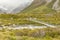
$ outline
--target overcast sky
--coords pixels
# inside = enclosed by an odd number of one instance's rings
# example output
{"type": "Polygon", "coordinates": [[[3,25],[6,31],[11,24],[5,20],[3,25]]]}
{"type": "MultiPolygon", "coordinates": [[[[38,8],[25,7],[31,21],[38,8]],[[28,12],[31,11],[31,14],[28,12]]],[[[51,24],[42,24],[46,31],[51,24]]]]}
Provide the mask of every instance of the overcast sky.
{"type": "Polygon", "coordinates": [[[18,6],[20,4],[25,3],[31,1],[29,0],[0,0],[0,5],[7,5],[18,6]]]}

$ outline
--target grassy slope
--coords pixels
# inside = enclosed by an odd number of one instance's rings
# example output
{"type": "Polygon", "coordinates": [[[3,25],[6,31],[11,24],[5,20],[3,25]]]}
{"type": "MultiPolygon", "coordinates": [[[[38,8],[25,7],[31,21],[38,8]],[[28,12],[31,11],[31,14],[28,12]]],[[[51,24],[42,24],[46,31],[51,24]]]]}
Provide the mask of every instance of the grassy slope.
{"type": "Polygon", "coordinates": [[[60,29],[59,31],[60,28],[45,28],[41,29],[36,29],[32,30],[30,29],[26,29],[14,30],[10,30],[6,29],[0,30],[0,40],[60,40],[60,29]]]}

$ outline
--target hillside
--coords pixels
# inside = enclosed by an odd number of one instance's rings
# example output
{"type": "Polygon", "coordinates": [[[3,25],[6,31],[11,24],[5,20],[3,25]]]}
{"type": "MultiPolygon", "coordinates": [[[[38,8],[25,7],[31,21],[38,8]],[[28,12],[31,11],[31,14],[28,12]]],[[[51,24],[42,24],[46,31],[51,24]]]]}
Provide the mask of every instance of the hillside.
{"type": "Polygon", "coordinates": [[[19,25],[26,25],[24,24],[31,25],[29,24],[34,25],[39,25],[40,26],[44,24],[40,24],[29,20],[25,20],[31,18],[35,18],[40,21],[42,21],[49,24],[53,25],[57,25],[55,26],[60,25],[60,21],[59,23],[60,17],[59,19],[60,15],[59,13],[60,13],[59,11],[58,13],[55,9],[52,9],[52,5],[58,0],[52,0],[51,2],[44,0],[34,0],[32,4],[30,6],[19,13],[17,14],[0,14],[0,25],[10,25],[14,24],[19,25]],[[47,3],[48,3],[48,4],[47,5],[47,3]]]}

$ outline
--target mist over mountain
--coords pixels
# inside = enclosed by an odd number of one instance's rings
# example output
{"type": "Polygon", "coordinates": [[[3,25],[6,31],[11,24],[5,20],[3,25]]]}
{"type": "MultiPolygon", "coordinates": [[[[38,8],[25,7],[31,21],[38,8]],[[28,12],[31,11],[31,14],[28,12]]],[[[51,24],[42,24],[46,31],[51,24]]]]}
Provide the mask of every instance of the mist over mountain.
{"type": "Polygon", "coordinates": [[[33,0],[0,0],[0,12],[3,13],[16,13],[22,10],[27,7],[31,4],[33,0]],[[14,10],[15,10],[15,11],[14,12],[14,10]]]}
{"type": "Polygon", "coordinates": [[[0,0],[0,13],[17,13],[23,10],[23,9],[25,9],[25,8],[34,8],[42,5],[43,6],[44,5],[44,6],[47,6],[47,7],[57,11],[60,11],[60,0],[0,0]],[[30,5],[30,6],[29,5],[30,5]],[[29,7],[28,6],[29,6],[29,7]]]}

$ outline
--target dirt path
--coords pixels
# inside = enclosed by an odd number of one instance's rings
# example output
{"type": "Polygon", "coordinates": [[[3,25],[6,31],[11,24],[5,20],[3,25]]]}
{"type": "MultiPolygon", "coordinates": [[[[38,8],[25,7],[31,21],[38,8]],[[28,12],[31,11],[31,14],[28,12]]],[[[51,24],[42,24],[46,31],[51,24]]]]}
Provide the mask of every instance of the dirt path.
{"type": "Polygon", "coordinates": [[[57,27],[55,26],[50,24],[40,21],[36,20],[36,18],[31,18],[28,20],[35,22],[46,25],[46,26],[51,27],[57,27]]]}

